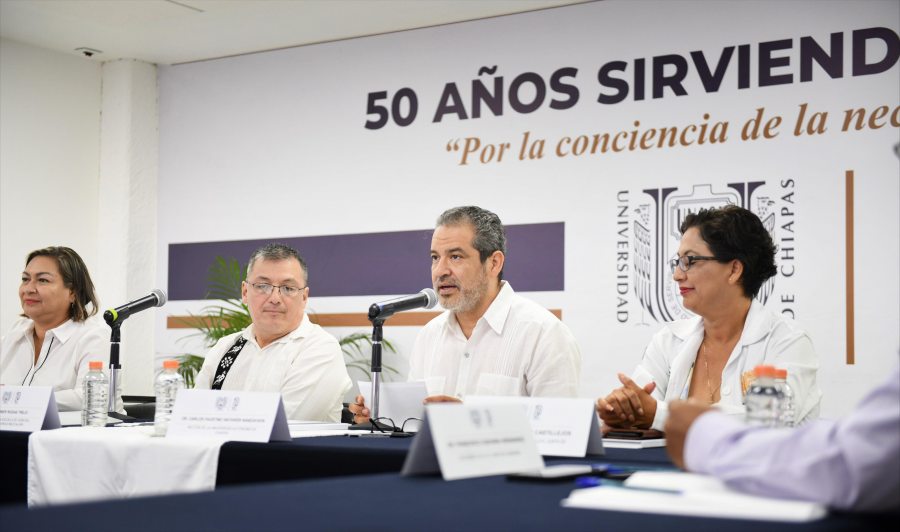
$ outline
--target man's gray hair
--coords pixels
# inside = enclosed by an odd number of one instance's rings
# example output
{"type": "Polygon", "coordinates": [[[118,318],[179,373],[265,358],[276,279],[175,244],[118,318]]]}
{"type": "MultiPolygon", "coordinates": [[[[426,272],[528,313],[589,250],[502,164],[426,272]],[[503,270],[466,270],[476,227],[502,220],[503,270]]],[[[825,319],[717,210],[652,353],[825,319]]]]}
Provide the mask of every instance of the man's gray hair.
{"type": "Polygon", "coordinates": [[[275,261],[295,259],[300,263],[303,274],[304,284],[308,284],[308,270],[306,262],[300,255],[297,250],[287,245],[279,243],[271,243],[263,246],[254,251],[250,257],[247,269],[247,277],[249,278],[250,273],[255,263],[259,260],[266,260],[275,261]]]}
{"type": "MultiPolygon", "coordinates": [[[[507,251],[507,241],[504,227],[500,219],[495,213],[476,206],[461,206],[448,209],[437,218],[436,226],[454,226],[469,224],[474,228],[475,235],[472,244],[479,253],[482,264],[496,251],[501,251],[505,255],[507,251]]],[[[502,270],[499,278],[502,279],[502,270]]]]}

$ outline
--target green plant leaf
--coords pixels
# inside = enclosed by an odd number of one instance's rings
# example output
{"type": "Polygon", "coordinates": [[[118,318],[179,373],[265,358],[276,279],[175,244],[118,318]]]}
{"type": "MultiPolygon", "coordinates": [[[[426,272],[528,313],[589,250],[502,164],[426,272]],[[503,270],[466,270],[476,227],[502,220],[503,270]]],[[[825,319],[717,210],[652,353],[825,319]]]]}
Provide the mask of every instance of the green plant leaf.
{"type": "Polygon", "coordinates": [[[179,362],[178,373],[184,378],[186,388],[192,388],[195,386],[195,376],[200,370],[204,361],[204,357],[191,354],[186,354],[176,357],[179,362]]]}

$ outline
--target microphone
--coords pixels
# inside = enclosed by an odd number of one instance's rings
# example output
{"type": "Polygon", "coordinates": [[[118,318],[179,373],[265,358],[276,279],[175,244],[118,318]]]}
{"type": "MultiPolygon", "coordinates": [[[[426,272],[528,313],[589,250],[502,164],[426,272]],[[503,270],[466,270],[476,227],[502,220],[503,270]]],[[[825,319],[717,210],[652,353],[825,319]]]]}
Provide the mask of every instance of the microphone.
{"type": "Polygon", "coordinates": [[[401,297],[378,303],[374,303],[369,307],[368,318],[370,321],[383,320],[398,312],[415,309],[423,307],[427,309],[433,308],[437,302],[437,298],[433,289],[429,288],[425,288],[417,294],[401,297]]]}
{"type": "Polygon", "coordinates": [[[162,307],[167,301],[167,296],[165,292],[159,289],[153,289],[151,294],[114,309],[110,309],[104,312],[103,316],[108,325],[112,326],[125,320],[132,314],[139,312],[152,307],[162,307]]]}

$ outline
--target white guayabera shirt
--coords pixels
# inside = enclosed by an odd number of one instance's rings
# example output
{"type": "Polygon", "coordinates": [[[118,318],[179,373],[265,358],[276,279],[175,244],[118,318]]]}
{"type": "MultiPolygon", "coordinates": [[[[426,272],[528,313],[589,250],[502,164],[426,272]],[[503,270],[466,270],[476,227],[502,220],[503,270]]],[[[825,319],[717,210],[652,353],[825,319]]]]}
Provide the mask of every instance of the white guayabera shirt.
{"type": "Polygon", "coordinates": [[[343,354],[336,339],[319,326],[311,322],[305,314],[301,324],[294,330],[263,348],[256,341],[252,325],[240,332],[221,338],[209,352],[195,381],[196,389],[210,389],[220,361],[241,334],[247,341],[228,372],[221,389],[281,393],[287,417],[293,420],[340,422],[343,397],[352,386],[343,358],[343,354]]]}
{"type": "Polygon", "coordinates": [[[545,308],[516,294],[505,280],[497,296],[483,316],[478,320],[470,338],[465,338],[452,311],[446,311],[426,324],[417,337],[410,360],[409,381],[424,380],[429,395],[447,395],[463,398],[468,395],[577,397],[580,377],[581,355],[574,337],[567,326],[545,308]]]}

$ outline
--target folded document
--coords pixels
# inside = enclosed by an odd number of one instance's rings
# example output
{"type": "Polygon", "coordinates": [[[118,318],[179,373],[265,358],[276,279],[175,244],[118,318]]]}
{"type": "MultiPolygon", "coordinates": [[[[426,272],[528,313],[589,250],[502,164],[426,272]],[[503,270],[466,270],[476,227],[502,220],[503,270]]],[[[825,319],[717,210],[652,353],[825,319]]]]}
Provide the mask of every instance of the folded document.
{"type": "Polygon", "coordinates": [[[576,508],[694,516],[771,521],[802,522],[820,519],[828,513],[825,507],[815,503],[781,500],[742,494],[731,490],[718,480],[708,476],[677,472],[643,471],[634,474],[624,483],[625,487],[605,486],[574,490],[567,499],[562,500],[562,506],[576,508]]]}

